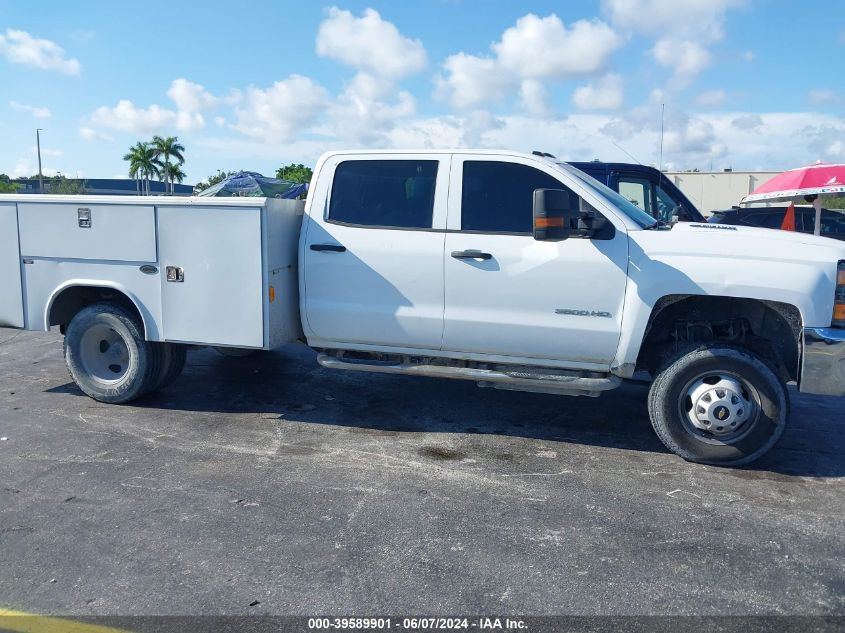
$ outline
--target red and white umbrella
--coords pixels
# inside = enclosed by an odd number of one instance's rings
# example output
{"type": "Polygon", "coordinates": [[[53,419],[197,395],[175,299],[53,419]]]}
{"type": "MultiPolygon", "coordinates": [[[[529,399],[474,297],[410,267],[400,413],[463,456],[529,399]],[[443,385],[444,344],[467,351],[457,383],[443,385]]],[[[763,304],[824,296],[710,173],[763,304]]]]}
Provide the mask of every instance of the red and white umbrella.
{"type": "Polygon", "coordinates": [[[808,202],[812,202],[816,212],[815,234],[819,236],[821,227],[821,195],[845,195],[845,164],[834,164],[819,163],[810,166],[789,170],[774,177],[743,198],[742,203],[769,201],[796,201],[803,199],[808,202]]]}

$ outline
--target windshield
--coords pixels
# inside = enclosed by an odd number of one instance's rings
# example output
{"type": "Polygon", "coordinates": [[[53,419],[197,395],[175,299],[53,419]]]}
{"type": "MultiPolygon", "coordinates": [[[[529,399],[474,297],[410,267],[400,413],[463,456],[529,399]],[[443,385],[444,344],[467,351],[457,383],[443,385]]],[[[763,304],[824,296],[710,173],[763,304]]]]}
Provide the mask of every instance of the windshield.
{"type": "Polygon", "coordinates": [[[600,197],[617,209],[643,229],[656,223],[655,219],[649,214],[616,192],[606,186],[594,178],[566,163],[560,162],[556,162],[557,166],[581,181],[600,197]]]}

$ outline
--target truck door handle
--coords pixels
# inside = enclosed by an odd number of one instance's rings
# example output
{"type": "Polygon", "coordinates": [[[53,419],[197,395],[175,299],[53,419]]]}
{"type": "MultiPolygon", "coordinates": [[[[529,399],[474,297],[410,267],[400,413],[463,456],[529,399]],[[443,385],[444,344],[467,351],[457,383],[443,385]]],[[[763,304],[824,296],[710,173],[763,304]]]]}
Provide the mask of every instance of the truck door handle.
{"type": "Polygon", "coordinates": [[[452,251],[451,257],[458,259],[474,259],[489,260],[492,258],[492,254],[476,250],[464,250],[462,251],[452,251]]]}
{"type": "Polygon", "coordinates": [[[346,247],[342,245],[336,244],[311,244],[310,249],[314,251],[335,252],[346,252],[346,247]]]}

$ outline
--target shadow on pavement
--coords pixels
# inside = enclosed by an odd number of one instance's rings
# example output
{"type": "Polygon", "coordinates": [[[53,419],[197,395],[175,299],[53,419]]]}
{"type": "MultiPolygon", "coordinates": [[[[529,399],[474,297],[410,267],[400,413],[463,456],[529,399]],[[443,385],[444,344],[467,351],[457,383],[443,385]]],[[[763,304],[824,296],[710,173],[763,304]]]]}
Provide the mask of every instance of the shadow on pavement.
{"type": "MultiPolygon", "coordinates": [[[[171,387],[131,404],[137,408],[222,413],[252,413],[275,414],[301,422],[381,431],[391,433],[436,433],[491,434],[657,453],[668,453],[653,433],[646,409],[647,384],[628,383],[601,398],[569,397],[478,388],[473,382],[329,370],[319,367],[312,351],[299,345],[274,352],[261,352],[246,358],[227,358],[210,349],[191,352],[185,372],[171,387]]],[[[724,471],[743,479],[776,479],[794,477],[845,477],[845,413],[836,400],[806,396],[792,392],[793,408],[791,422],[778,446],[754,466],[724,471]]],[[[72,382],[46,391],[84,396],[72,382]]]]}

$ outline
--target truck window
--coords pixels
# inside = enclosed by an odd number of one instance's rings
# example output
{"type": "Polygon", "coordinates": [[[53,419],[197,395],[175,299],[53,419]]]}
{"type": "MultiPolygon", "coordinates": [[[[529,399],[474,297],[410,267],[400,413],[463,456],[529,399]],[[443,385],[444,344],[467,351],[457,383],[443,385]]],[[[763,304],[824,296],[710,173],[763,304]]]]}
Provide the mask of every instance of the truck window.
{"type": "Polygon", "coordinates": [[[335,170],[329,208],[328,220],[339,223],[374,227],[422,229],[432,228],[434,197],[438,165],[437,160],[354,160],[341,162],[335,170]]]}
{"type": "Polygon", "coordinates": [[[651,184],[648,180],[629,178],[621,178],[618,182],[619,193],[631,202],[647,213],[653,214],[653,207],[651,197],[651,184]]]}
{"type": "MultiPolygon", "coordinates": [[[[555,178],[535,168],[514,163],[491,161],[465,161],[463,167],[461,221],[461,230],[495,233],[518,233],[531,234],[533,229],[533,192],[537,189],[567,189],[564,185],[555,178]]],[[[573,206],[577,208],[577,199],[573,206]]]]}

